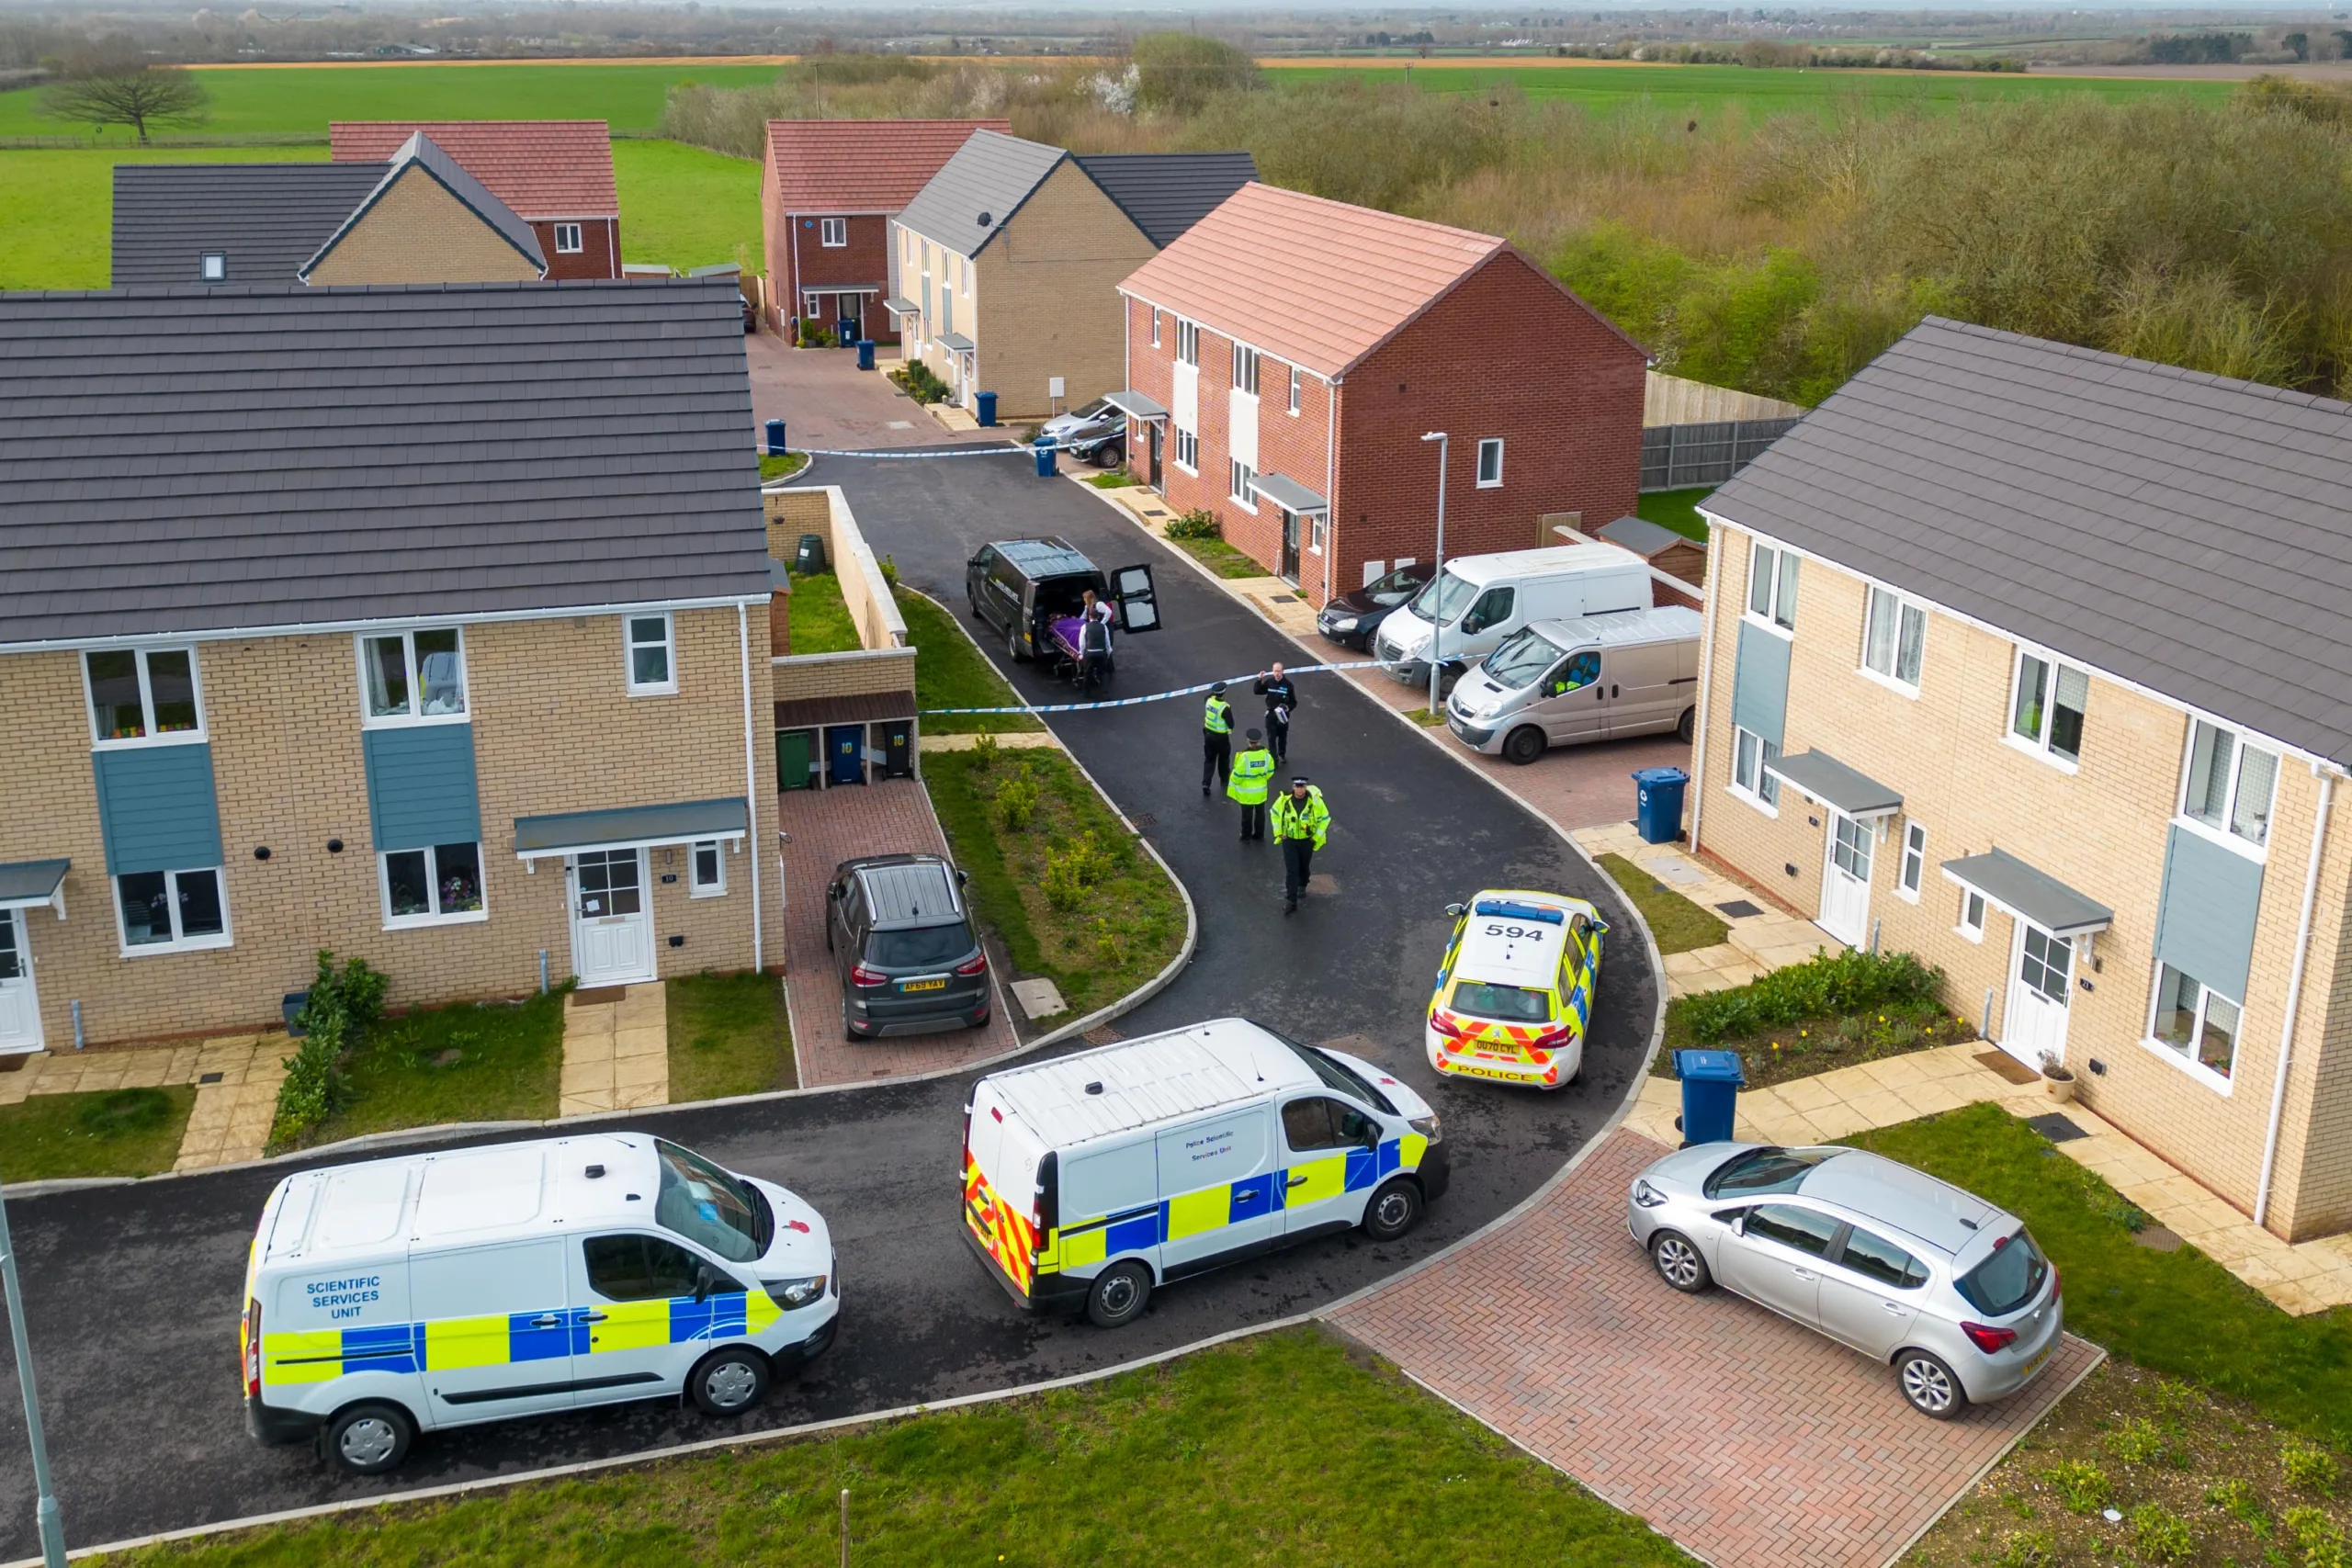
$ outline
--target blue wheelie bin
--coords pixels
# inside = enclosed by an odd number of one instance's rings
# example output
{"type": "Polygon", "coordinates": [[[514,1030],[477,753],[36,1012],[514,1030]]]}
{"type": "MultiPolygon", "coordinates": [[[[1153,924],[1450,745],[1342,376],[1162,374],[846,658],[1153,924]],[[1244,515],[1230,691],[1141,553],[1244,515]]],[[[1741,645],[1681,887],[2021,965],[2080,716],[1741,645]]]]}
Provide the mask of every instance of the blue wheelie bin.
{"type": "Polygon", "coordinates": [[[976,421],[981,427],[994,427],[997,423],[998,395],[995,391],[984,390],[976,393],[974,398],[976,421]]]}
{"type": "Polygon", "coordinates": [[[1682,1087],[1683,1111],[1679,1122],[1685,1137],[1682,1146],[1733,1140],[1737,1091],[1745,1085],[1744,1065],[1736,1052],[1681,1048],[1674,1053],[1674,1068],[1682,1087]]]}
{"type": "Polygon", "coordinates": [[[1636,769],[1631,775],[1637,786],[1636,827],[1645,842],[1673,843],[1681,837],[1682,805],[1689,774],[1678,767],[1636,769]]]}
{"type": "Polygon", "coordinates": [[[876,367],[876,345],[874,341],[869,339],[859,339],[855,344],[857,356],[856,367],[860,371],[873,371],[876,367]]]}
{"type": "Polygon", "coordinates": [[[1057,446],[1051,436],[1042,434],[1037,437],[1034,446],[1036,473],[1039,478],[1054,478],[1057,472],[1057,446]]]}

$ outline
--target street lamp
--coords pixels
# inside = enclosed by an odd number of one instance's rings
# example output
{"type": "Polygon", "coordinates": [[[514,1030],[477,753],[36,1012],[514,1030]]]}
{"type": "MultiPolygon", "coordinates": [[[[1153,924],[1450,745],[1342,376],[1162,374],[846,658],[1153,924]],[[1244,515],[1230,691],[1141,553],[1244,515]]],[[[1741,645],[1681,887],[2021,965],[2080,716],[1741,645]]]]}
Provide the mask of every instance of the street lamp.
{"type": "Polygon", "coordinates": [[[5,1201],[0,1201],[0,1280],[10,1317],[14,1351],[26,1414],[37,1495],[37,1526],[45,1568],[66,1568],[67,1560],[59,1505],[54,1494],[48,1465],[22,1294],[16,1257],[6,1222],[5,1201]]]}
{"type": "MultiPolygon", "coordinates": [[[[1449,439],[1446,432],[1430,432],[1419,438],[1424,442],[1435,441],[1440,446],[1436,522],[1436,558],[1431,581],[1433,588],[1442,575],[1445,510],[1445,475],[1449,439]]],[[[1440,681],[1439,645],[1442,628],[1442,619],[1436,613],[1442,603],[1442,596],[1432,598],[1432,633],[1430,650],[1430,678],[1428,711],[1433,723],[1440,713],[1439,697],[1440,681]]]]}

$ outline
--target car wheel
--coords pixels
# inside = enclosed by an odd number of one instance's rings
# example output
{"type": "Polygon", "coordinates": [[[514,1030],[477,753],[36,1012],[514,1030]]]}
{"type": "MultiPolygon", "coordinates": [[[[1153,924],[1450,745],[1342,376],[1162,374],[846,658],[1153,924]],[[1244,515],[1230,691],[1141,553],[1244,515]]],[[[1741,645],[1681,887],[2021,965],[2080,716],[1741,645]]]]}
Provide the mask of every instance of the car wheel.
{"type": "Polygon", "coordinates": [[[1962,1415],[1971,1404],[1956,1375],[1942,1359],[1925,1350],[1908,1348],[1896,1356],[1894,1365],[1899,1387],[1914,1409],[1933,1419],[1951,1420],[1962,1415]]]}
{"type": "Polygon", "coordinates": [[[768,1358],[754,1348],[739,1346],[718,1350],[699,1362],[688,1380],[688,1391],[697,1407],[708,1416],[722,1417],[739,1415],[760,1404],[765,1397],[771,1372],[768,1358]]]}
{"type": "Polygon", "coordinates": [[[323,1450],[331,1462],[348,1474],[375,1476],[394,1469],[405,1456],[415,1433],[414,1422],[402,1408],[389,1404],[370,1403],[355,1405],[338,1414],[322,1431],[323,1450]]]}
{"type": "Polygon", "coordinates": [[[1695,732],[1695,708],[1688,708],[1682,713],[1677,726],[1675,733],[1679,740],[1687,744],[1692,742],[1695,732]]]}
{"type": "Polygon", "coordinates": [[[1376,1190],[1366,1204],[1362,1226],[1368,1236],[1378,1243],[1401,1238],[1416,1225],[1422,1214],[1423,1201],[1419,1190],[1411,1180],[1396,1178],[1376,1190]]]}
{"type": "Polygon", "coordinates": [[[1655,1268],[1662,1280],[1678,1292],[1693,1295],[1707,1291],[1713,1284],[1711,1271],[1702,1255],[1690,1240],[1678,1232],[1664,1230],[1653,1237],[1649,1249],[1655,1268]]]}
{"type": "Polygon", "coordinates": [[[1124,455],[1123,450],[1116,443],[1107,443],[1096,448],[1090,457],[1091,464],[1099,468],[1108,469],[1118,465],[1124,455]]]}
{"type": "Polygon", "coordinates": [[[1515,764],[1525,765],[1535,761],[1546,750],[1547,739],[1541,729],[1533,726],[1523,726],[1508,736],[1500,751],[1504,758],[1515,764]]]}
{"type": "Polygon", "coordinates": [[[1027,662],[1029,658],[1017,629],[1017,624],[1009,624],[1007,627],[1007,657],[1015,663],[1027,662]]]}
{"type": "Polygon", "coordinates": [[[1112,1265],[1098,1275],[1087,1297],[1086,1314],[1092,1325],[1104,1329],[1121,1327],[1141,1314],[1148,1300],[1153,1285],[1147,1267],[1133,1260],[1112,1265]]]}

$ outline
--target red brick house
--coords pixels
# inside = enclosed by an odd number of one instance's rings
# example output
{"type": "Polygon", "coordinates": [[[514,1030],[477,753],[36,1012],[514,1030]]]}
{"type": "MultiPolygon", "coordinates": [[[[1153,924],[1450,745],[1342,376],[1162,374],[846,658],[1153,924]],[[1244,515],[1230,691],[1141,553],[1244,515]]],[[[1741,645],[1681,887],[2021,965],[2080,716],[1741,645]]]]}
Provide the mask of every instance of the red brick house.
{"type": "Polygon", "coordinates": [[[622,272],[616,186],[607,123],[601,120],[336,121],[331,124],[331,156],[337,163],[386,163],[419,130],[531,227],[548,263],[546,279],[620,278],[622,272]]]}
{"type": "Polygon", "coordinates": [[[1296,585],[1313,604],[1434,553],[1439,450],[1423,434],[1447,432],[1446,547],[1448,555],[1536,547],[1567,513],[1596,524],[1634,512],[1638,490],[1645,352],[1505,240],[1250,183],[1125,279],[1131,468],[1179,509],[1204,508],[1222,517],[1226,539],[1296,585]]]}
{"type": "Polygon", "coordinates": [[[879,342],[897,342],[897,317],[883,307],[887,298],[901,293],[892,265],[890,221],[977,130],[1010,131],[1003,119],[903,119],[896,120],[770,120],[761,183],[767,324],[781,332],[790,312],[831,324],[846,316],[858,321],[863,335],[879,342]]]}

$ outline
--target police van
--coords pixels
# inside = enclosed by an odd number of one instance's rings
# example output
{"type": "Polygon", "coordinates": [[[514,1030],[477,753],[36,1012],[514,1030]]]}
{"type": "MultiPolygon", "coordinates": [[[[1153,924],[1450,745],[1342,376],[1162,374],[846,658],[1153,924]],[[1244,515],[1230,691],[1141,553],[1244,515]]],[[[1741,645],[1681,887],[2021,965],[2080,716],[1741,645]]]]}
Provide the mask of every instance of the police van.
{"type": "Polygon", "coordinates": [[[327,1461],[355,1474],[378,1474],[398,1465],[417,1432],[682,1393],[712,1416],[734,1416],[762,1402],[773,1371],[794,1370],[831,1342],[840,1291],[827,1224],[785,1188],[729,1172],[684,1147],[646,1134],[624,1133],[507,1144],[318,1168],[283,1179],[267,1199],[251,1249],[240,1342],[249,1433],[266,1444],[318,1438],[327,1461]]]}
{"type": "Polygon", "coordinates": [[[1376,1241],[1402,1236],[1445,1188],[1449,1172],[1437,1116],[1423,1100],[1381,1068],[1341,1053],[1305,1046],[1244,1019],[1223,1019],[988,1076],[976,1084],[967,1112],[962,1179],[967,1238],[1019,1304],[1031,1312],[1083,1311],[1100,1327],[1116,1327],[1137,1317],[1156,1286],[1309,1237],[1360,1227],[1376,1241]]]}
{"type": "Polygon", "coordinates": [[[1466,904],[1448,906],[1457,922],[1436,976],[1424,1030],[1428,1061],[1441,1075],[1476,1077],[1553,1090],[1573,1081],[1580,1075],[1607,925],[1591,903],[1570,897],[1526,890],[1487,890],[1466,904]]]}

